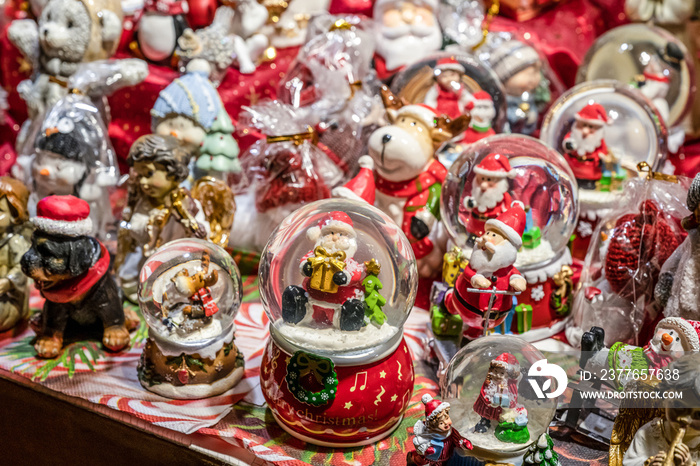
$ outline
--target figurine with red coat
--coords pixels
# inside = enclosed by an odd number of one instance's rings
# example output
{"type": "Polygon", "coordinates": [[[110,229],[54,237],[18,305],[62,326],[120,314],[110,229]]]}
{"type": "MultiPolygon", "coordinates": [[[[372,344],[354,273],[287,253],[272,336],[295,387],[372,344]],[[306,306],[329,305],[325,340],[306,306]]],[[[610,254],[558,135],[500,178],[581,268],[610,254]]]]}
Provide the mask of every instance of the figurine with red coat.
{"type": "Polygon", "coordinates": [[[520,365],[516,357],[510,353],[503,353],[491,361],[486,378],[483,384],[478,397],[472,408],[481,418],[474,428],[474,432],[484,434],[492,428],[492,420],[496,423],[494,434],[500,441],[514,443],[526,443],[529,439],[529,432],[527,428],[528,421],[526,408],[518,402],[518,383],[521,377],[520,365]]]}
{"type": "Polygon", "coordinates": [[[434,109],[424,104],[404,105],[385,88],[382,95],[387,111],[387,117],[391,124],[374,131],[368,140],[369,156],[360,157],[361,172],[344,186],[333,190],[333,196],[365,201],[373,204],[389,215],[402,229],[408,238],[418,261],[418,268],[420,276],[430,276],[441,267],[444,243],[438,226],[440,217],[439,208],[441,186],[447,175],[447,170],[435,157],[435,151],[446,141],[463,132],[470,119],[465,115],[453,121],[437,114],[434,109]]]}
{"type": "Polygon", "coordinates": [[[511,166],[507,157],[498,153],[490,153],[474,168],[475,176],[472,186],[471,195],[464,198],[462,204],[468,215],[462,220],[469,235],[467,239],[469,243],[484,234],[485,224],[488,220],[495,218],[509,209],[513,201],[509,191],[509,179],[515,178],[516,172],[511,166]]]}
{"type": "Polygon", "coordinates": [[[445,115],[452,119],[454,119],[466,113],[469,104],[472,97],[470,92],[466,88],[462,81],[462,77],[465,73],[465,68],[453,56],[438,59],[434,72],[434,77],[435,83],[427,92],[424,99],[424,103],[436,109],[439,114],[445,115]]]}
{"type": "Polygon", "coordinates": [[[365,267],[355,261],[353,257],[357,250],[357,236],[351,219],[345,212],[333,211],[322,217],[318,226],[307,229],[307,238],[314,242],[314,248],[304,255],[299,265],[301,274],[305,277],[302,286],[291,285],[286,288],[282,297],[282,314],[284,322],[288,324],[315,327],[332,327],[347,331],[357,331],[363,327],[365,312],[363,277],[365,267]]]}
{"type": "Polygon", "coordinates": [[[418,420],[414,427],[414,437],[413,442],[416,450],[407,454],[407,465],[418,466],[441,466],[446,464],[456,452],[459,456],[467,456],[467,452],[473,448],[472,443],[452,427],[452,421],[449,414],[450,408],[450,403],[432,398],[429,394],[424,394],[421,399],[425,407],[425,421],[418,420]]]}
{"type": "Polygon", "coordinates": [[[449,313],[460,315],[465,324],[464,337],[471,340],[482,336],[485,328],[492,329],[501,324],[513,307],[513,296],[525,290],[527,284],[525,279],[513,265],[516,260],[518,251],[522,245],[522,236],[526,223],[526,215],[521,203],[514,203],[512,207],[495,218],[489,219],[485,225],[485,233],[477,240],[468,265],[457,279],[454,288],[448,291],[445,297],[445,305],[449,313]],[[502,292],[496,294],[491,303],[492,292],[502,292]],[[490,290],[483,293],[479,290],[490,290]]]}
{"type": "Polygon", "coordinates": [[[597,103],[589,103],[575,115],[575,122],[570,131],[563,140],[564,155],[572,170],[580,188],[592,190],[596,188],[596,184],[603,176],[604,167],[614,163],[605,141],[605,128],[610,122],[605,108],[597,103]]]}
{"type": "Polygon", "coordinates": [[[468,144],[473,143],[496,133],[492,126],[493,120],[496,114],[495,107],[491,95],[485,91],[478,91],[472,95],[472,100],[467,104],[466,109],[469,113],[471,118],[469,126],[463,135],[462,142],[468,144]]]}

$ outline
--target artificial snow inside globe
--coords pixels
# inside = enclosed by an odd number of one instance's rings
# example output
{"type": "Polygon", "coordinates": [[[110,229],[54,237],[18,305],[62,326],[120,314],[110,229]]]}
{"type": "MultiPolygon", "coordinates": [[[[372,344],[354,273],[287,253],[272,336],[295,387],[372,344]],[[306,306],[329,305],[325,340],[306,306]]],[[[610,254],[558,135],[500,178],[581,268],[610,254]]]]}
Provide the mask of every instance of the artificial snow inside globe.
{"type": "Polygon", "coordinates": [[[414,377],[412,359],[403,336],[403,325],[411,310],[416,296],[418,273],[412,248],[402,231],[389,217],[369,204],[350,200],[334,199],[314,202],[299,209],[288,216],[271,236],[262,254],[259,271],[261,300],[270,320],[270,338],[264,352],[261,367],[261,386],[268,404],[277,422],[292,435],[315,444],[345,447],[372,443],[389,434],[399,423],[411,397],[414,377]]]}
{"type": "Polygon", "coordinates": [[[166,244],[149,257],[141,270],[138,297],[140,307],[149,328],[149,336],[138,366],[139,380],[146,389],[163,396],[176,399],[199,399],[220,394],[236,385],[244,373],[244,358],[234,343],[235,318],[241,303],[241,281],[238,269],[231,256],[222,248],[210,242],[198,239],[179,239],[166,244]]]}
{"type": "Polygon", "coordinates": [[[450,404],[450,416],[453,421],[453,427],[472,442],[473,448],[470,455],[487,462],[522,464],[522,456],[527,450],[547,429],[555,413],[558,397],[566,387],[567,377],[564,369],[548,362],[535,347],[520,338],[510,336],[492,335],[478,340],[461,349],[450,362],[445,377],[441,383],[442,399],[450,404]]]}
{"type": "Polygon", "coordinates": [[[662,164],[667,152],[667,129],[653,104],[636,89],[612,80],[599,80],[579,84],[562,95],[550,108],[543,122],[540,139],[563,154],[578,183],[581,214],[572,248],[574,257],[583,260],[591,239],[591,235],[600,218],[608,214],[620,199],[625,180],[638,176],[638,164],[643,162],[655,171],[662,164]]]}
{"type": "Polygon", "coordinates": [[[443,187],[441,199],[441,218],[455,247],[446,254],[443,269],[443,283],[434,285],[432,325],[433,331],[438,336],[463,336],[470,341],[488,332],[515,333],[531,342],[548,337],[563,330],[563,320],[570,311],[570,299],[576,278],[568,245],[578,214],[578,200],[576,180],[562,156],[542,142],[524,135],[497,135],[471,145],[460,156],[451,168],[443,187]],[[489,280],[488,286],[478,283],[482,278],[489,280]],[[520,277],[526,279],[524,284],[517,283],[520,277]]]}

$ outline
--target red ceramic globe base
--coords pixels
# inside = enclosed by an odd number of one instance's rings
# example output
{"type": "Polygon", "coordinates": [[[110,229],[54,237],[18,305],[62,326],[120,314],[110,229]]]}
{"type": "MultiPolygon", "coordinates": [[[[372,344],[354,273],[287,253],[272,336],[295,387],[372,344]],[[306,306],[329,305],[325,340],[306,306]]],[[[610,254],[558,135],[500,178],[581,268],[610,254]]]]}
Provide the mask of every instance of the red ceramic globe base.
{"type": "Polygon", "coordinates": [[[293,356],[283,351],[271,337],[265,348],[261,364],[261,385],[263,393],[275,419],[285,431],[304,441],[318,445],[333,447],[351,447],[373,443],[389,435],[401,421],[412,395],[414,384],[413,361],[404,338],[395,351],[383,359],[365,365],[341,366],[335,365],[328,359],[319,357],[311,353],[297,352],[293,356]]]}

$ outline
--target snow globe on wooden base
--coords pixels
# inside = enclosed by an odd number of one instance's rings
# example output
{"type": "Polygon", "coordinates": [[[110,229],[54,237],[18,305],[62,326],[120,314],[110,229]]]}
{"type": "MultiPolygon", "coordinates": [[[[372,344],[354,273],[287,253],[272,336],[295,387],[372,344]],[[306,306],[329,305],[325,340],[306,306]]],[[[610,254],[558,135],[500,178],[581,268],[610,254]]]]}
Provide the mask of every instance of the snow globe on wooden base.
{"type": "Polygon", "coordinates": [[[400,422],[410,400],[414,383],[413,360],[403,336],[403,325],[414,303],[418,279],[416,261],[410,244],[400,228],[386,215],[369,204],[350,200],[335,199],[315,202],[302,207],[286,218],[272,235],[262,254],[259,272],[262,303],[270,319],[270,338],[265,348],[261,365],[261,388],[274,417],[287,432],[305,441],[324,446],[347,447],[373,443],[390,434],[400,422]]]}
{"type": "Polygon", "coordinates": [[[149,327],[149,336],[138,366],[139,380],[146,389],[163,396],[176,399],[198,399],[220,394],[236,385],[244,374],[244,358],[234,343],[235,317],[241,302],[241,281],[239,271],[231,256],[222,248],[207,241],[196,239],[181,239],[165,244],[145,262],[140,274],[139,305],[149,327]]]}

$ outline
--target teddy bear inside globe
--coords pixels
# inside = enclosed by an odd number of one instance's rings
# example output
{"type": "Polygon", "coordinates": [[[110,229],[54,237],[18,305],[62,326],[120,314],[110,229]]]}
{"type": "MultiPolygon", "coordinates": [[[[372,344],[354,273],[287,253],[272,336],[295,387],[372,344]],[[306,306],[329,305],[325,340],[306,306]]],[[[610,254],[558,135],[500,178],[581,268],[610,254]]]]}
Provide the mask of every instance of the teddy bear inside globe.
{"type": "MultiPolygon", "coordinates": [[[[361,332],[365,338],[396,331],[386,323],[386,316],[382,309],[387,300],[379,292],[382,288],[382,284],[378,277],[381,269],[379,263],[374,259],[359,264],[354,257],[358,247],[358,239],[351,219],[345,212],[333,211],[322,217],[318,225],[307,230],[307,237],[314,245],[301,260],[299,265],[301,275],[305,277],[301,285],[289,285],[285,290],[282,297],[282,316],[285,323],[300,331],[304,328],[315,329],[337,329],[344,332],[361,332]]],[[[286,333],[292,331],[288,328],[282,331],[286,333]]]]}

